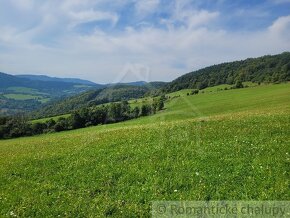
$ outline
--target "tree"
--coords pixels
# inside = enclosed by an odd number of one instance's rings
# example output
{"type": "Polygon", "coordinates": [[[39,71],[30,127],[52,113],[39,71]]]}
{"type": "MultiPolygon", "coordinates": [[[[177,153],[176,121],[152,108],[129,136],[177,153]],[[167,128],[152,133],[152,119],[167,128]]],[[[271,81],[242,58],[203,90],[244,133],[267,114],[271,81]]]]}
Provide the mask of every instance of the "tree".
{"type": "Polygon", "coordinates": [[[158,99],[154,98],[156,99],[153,99],[153,101],[151,109],[153,114],[155,114],[157,110],[158,106],[158,99]]]}
{"type": "Polygon", "coordinates": [[[64,130],[68,130],[70,125],[69,124],[69,120],[66,118],[61,117],[61,119],[60,117],[54,126],[54,130],[57,132],[64,131],[64,130]]]}
{"type": "Polygon", "coordinates": [[[160,98],[160,100],[164,101],[162,102],[166,101],[166,96],[165,95],[161,95],[160,98]]]}
{"type": "Polygon", "coordinates": [[[128,101],[122,101],[121,104],[121,119],[124,120],[128,119],[129,117],[130,111],[130,107],[128,101]]]}
{"type": "Polygon", "coordinates": [[[47,129],[53,129],[55,124],[56,124],[55,120],[54,119],[50,119],[45,122],[45,123],[47,127],[47,129]]]}
{"type": "Polygon", "coordinates": [[[7,137],[12,138],[23,136],[27,136],[31,135],[31,127],[27,120],[24,116],[17,116],[10,119],[9,118],[5,125],[7,129],[7,137]]]}
{"type": "Polygon", "coordinates": [[[204,89],[208,87],[208,83],[207,80],[205,80],[199,83],[198,83],[197,87],[194,88],[200,89],[198,90],[204,89]]]}
{"type": "Polygon", "coordinates": [[[119,103],[113,103],[109,105],[108,112],[109,116],[108,116],[112,123],[113,122],[117,122],[122,120],[122,111],[121,104],[119,103]]]}
{"type": "Polygon", "coordinates": [[[6,130],[5,132],[5,127],[2,125],[0,125],[0,139],[3,139],[5,136],[5,134],[6,130]]]}
{"type": "Polygon", "coordinates": [[[136,108],[135,106],[131,113],[133,117],[134,118],[135,118],[139,117],[140,111],[139,107],[136,106],[136,108]]]}
{"type": "Polygon", "coordinates": [[[48,126],[44,123],[37,122],[35,123],[34,123],[31,125],[32,135],[41,134],[43,133],[44,129],[48,128],[46,127],[48,126]]]}
{"type": "Polygon", "coordinates": [[[160,98],[157,105],[157,110],[159,111],[163,109],[164,107],[164,102],[163,98],[160,98]]]}
{"type": "Polygon", "coordinates": [[[152,110],[151,106],[146,104],[144,105],[142,105],[141,110],[141,116],[146,116],[150,114],[151,114],[152,110]]]}
{"type": "MultiPolygon", "coordinates": [[[[70,118],[71,120],[71,124],[73,129],[83,128],[85,125],[85,121],[81,116],[78,111],[74,111],[76,112],[73,112],[70,118]]],[[[59,123],[58,121],[57,123],[59,123]]]]}
{"type": "Polygon", "coordinates": [[[235,85],[234,87],[237,88],[244,88],[243,84],[242,84],[241,80],[238,80],[235,85]]]}
{"type": "Polygon", "coordinates": [[[105,107],[95,107],[95,108],[91,110],[90,114],[90,118],[92,125],[104,124],[106,122],[107,116],[107,108],[105,107]]]}

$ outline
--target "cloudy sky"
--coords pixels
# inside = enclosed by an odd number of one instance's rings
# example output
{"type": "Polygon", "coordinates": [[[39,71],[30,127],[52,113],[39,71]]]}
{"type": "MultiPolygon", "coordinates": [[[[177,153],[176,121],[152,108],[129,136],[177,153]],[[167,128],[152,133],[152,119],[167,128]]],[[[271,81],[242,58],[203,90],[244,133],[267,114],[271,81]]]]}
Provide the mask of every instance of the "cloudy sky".
{"type": "Polygon", "coordinates": [[[169,81],[190,71],[214,64],[269,54],[275,54],[285,51],[290,51],[290,0],[0,0],[0,71],[13,74],[43,74],[60,77],[76,77],[90,80],[100,83],[141,80],[152,81],[160,80],[169,81]]]}

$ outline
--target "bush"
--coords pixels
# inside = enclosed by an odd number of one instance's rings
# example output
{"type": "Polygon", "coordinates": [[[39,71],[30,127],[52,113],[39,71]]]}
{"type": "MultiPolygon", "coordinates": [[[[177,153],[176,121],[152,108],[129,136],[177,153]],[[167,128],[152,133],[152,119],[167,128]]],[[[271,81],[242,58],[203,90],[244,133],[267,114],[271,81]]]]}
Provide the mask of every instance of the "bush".
{"type": "Polygon", "coordinates": [[[145,116],[150,115],[152,111],[152,107],[149,105],[145,105],[147,104],[143,105],[142,104],[141,111],[141,116],[145,116]]]}
{"type": "Polygon", "coordinates": [[[239,81],[241,80],[237,81],[234,87],[234,88],[239,89],[240,88],[244,88],[244,87],[241,81],[239,81]]]}
{"type": "Polygon", "coordinates": [[[133,118],[135,118],[139,117],[140,113],[140,111],[139,107],[136,106],[131,112],[133,118]]]}
{"type": "Polygon", "coordinates": [[[64,118],[59,118],[54,127],[54,129],[57,133],[58,132],[70,129],[70,124],[68,119],[64,118]]]}
{"type": "Polygon", "coordinates": [[[48,128],[46,127],[48,126],[44,123],[40,123],[36,122],[38,123],[33,123],[31,126],[32,135],[42,134],[44,129],[48,128]]]}
{"type": "Polygon", "coordinates": [[[54,126],[56,123],[54,119],[50,119],[45,122],[45,123],[48,129],[54,129],[54,126]]]}
{"type": "Polygon", "coordinates": [[[191,95],[195,95],[199,93],[199,90],[197,89],[193,90],[192,89],[191,95]]]}

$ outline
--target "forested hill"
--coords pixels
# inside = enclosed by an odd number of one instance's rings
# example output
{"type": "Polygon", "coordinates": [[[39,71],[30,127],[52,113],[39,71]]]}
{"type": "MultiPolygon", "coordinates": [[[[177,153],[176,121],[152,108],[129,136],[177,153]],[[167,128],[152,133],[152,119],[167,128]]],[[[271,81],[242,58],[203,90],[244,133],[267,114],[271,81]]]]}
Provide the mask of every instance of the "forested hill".
{"type": "Polygon", "coordinates": [[[188,88],[199,89],[204,89],[204,88],[222,84],[235,84],[239,81],[243,82],[248,81],[259,83],[277,83],[281,82],[290,81],[290,52],[285,52],[278,55],[269,56],[269,55],[257,58],[250,58],[245,60],[226,63],[215,65],[199,70],[186,74],[178,78],[166,85],[163,89],[164,92],[171,92],[179,90],[188,88]]]}
{"type": "Polygon", "coordinates": [[[34,110],[30,117],[36,118],[40,118],[54,116],[69,113],[79,108],[92,106],[106,103],[139,98],[143,97],[147,95],[151,95],[156,91],[157,91],[167,83],[159,82],[146,83],[144,86],[120,85],[116,85],[112,86],[102,89],[96,90],[92,90],[67,98],[58,100],[47,105],[35,111],[34,110]]]}
{"type": "Polygon", "coordinates": [[[36,75],[25,74],[21,75],[14,75],[19,78],[23,78],[28,79],[34,81],[54,82],[63,82],[77,84],[88,85],[100,88],[105,87],[105,85],[97,84],[93,82],[86,80],[75,78],[64,78],[52,77],[44,75],[36,75]]]}

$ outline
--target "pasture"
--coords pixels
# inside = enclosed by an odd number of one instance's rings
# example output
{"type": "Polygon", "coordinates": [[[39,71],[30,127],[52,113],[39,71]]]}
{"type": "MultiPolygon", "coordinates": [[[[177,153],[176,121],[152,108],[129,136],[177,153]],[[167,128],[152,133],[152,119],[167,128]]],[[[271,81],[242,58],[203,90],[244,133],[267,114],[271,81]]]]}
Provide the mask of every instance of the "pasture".
{"type": "Polygon", "coordinates": [[[166,109],[152,116],[109,125],[103,125],[70,131],[16,139],[0,141],[0,216],[31,217],[98,217],[103,216],[126,217],[150,217],[150,205],[153,200],[289,200],[290,122],[290,83],[277,85],[264,85],[251,88],[220,91],[187,96],[187,90],[169,94],[177,97],[168,99],[165,105],[166,109]]]}

